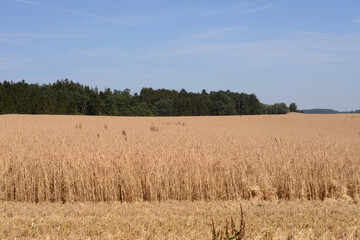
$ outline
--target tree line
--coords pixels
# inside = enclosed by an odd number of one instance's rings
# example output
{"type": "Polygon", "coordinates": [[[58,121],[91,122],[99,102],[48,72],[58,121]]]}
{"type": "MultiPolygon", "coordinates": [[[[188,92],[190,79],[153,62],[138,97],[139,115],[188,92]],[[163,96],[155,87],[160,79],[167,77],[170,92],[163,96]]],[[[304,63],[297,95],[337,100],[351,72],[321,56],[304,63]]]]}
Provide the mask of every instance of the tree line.
{"type": "Polygon", "coordinates": [[[211,91],[209,94],[205,89],[198,93],[188,92],[183,89],[179,91],[174,90],[162,89],[142,88],[140,93],[131,94],[129,89],[121,90],[112,90],[108,87],[102,91],[82,84],[64,79],[66,80],[59,80],[51,84],[28,84],[24,80],[19,82],[6,81],[0,82],[0,114],[67,114],[125,116],[194,116],[217,115],[244,115],[267,114],[285,114],[290,111],[285,103],[277,103],[272,105],[262,104],[255,94],[250,94],[228,91],[211,91]]]}

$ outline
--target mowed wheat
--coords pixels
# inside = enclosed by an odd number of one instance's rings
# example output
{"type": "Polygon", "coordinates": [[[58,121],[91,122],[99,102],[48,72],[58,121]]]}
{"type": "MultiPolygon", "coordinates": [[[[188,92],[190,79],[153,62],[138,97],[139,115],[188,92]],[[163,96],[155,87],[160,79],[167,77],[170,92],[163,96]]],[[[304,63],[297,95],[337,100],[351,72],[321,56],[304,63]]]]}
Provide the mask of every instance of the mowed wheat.
{"type": "Polygon", "coordinates": [[[245,239],[314,239],[318,240],[341,239],[360,239],[360,205],[329,199],[325,201],[284,201],[262,202],[255,203],[251,201],[197,201],[193,202],[187,201],[142,202],[126,203],[115,202],[97,203],[73,203],[69,204],[53,203],[40,203],[36,204],[20,202],[0,202],[0,239],[45,239],[66,239],[70,240],[77,239],[102,239],[140,240],[159,239],[169,240],[190,239],[208,240],[212,239],[211,224],[213,218],[218,230],[225,226],[227,220],[233,217],[237,228],[240,224],[240,203],[245,211],[245,239]]]}
{"type": "Polygon", "coordinates": [[[226,200],[243,199],[274,200],[279,199],[294,200],[298,199],[319,200],[330,198],[358,202],[360,190],[360,115],[315,115],[290,114],[281,116],[184,117],[117,117],[0,115],[0,200],[11,201],[42,202],[127,201],[202,200],[226,200]]]}

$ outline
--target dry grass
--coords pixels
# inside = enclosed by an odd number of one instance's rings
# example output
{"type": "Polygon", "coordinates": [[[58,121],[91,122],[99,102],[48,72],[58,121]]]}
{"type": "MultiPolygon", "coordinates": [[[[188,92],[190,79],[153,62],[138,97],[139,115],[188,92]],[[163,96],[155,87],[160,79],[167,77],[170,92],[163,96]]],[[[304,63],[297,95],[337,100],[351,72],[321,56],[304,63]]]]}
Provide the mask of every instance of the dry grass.
{"type": "Polygon", "coordinates": [[[245,221],[243,209],[241,205],[240,206],[240,217],[239,215],[240,221],[239,228],[237,229],[236,225],[232,216],[231,215],[230,226],[228,220],[226,220],[226,225],[225,223],[224,229],[217,230],[214,221],[213,217],[212,220],[212,239],[215,240],[240,240],[244,238],[245,234],[245,221]]]}
{"type": "Polygon", "coordinates": [[[195,117],[183,118],[135,118],[68,116],[28,116],[10,115],[0,116],[0,200],[32,202],[122,201],[208,200],[228,200],[243,199],[274,200],[278,199],[291,200],[303,199],[310,200],[339,199],[358,202],[360,187],[360,115],[331,115],[323,116],[294,114],[284,116],[195,117]]]}
{"type": "MultiPolygon", "coordinates": [[[[211,219],[214,218],[216,226],[224,226],[229,217],[234,217],[235,225],[239,226],[240,212],[238,201],[229,201],[207,202],[202,201],[192,202],[187,201],[179,202],[174,202],[112,203],[75,203],[71,204],[49,203],[41,203],[37,204],[6,202],[0,203],[0,239],[126,239],[212,239],[211,226],[211,219]]],[[[245,239],[317,239],[321,240],[338,239],[360,239],[360,206],[340,201],[326,201],[256,202],[258,203],[241,202],[245,213],[246,229],[245,239]]]]}

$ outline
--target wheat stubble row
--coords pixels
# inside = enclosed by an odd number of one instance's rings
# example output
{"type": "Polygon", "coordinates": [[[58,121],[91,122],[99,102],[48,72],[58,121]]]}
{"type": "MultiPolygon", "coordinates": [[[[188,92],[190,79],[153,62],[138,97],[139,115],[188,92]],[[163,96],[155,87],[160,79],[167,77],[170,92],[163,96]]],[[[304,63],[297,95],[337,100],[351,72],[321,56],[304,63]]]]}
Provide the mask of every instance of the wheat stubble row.
{"type": "MultiPolygon", "coordinates": [[[[118,202],[96,203],[41,203],[37,204],[12,202],[0,202],[0,232],[1,239],[149,239],[211,239],[211,219],[213,219],[218,227],[224,226],[227,219],[233,217],[239,227],[239,201],[216,201],[212,202],[198,201],[193,202],[187,201],[167,201],[163,202],[146,202],[122,203],[118,202]]],[[[246,229],[245,239],[319,239],[323,240],[334,239],[360,239],[360,205],[334,200],[327,199],[326,201],[281,201],[253,203],[249,201],[241,201],[245,213],[246,229]]]]}

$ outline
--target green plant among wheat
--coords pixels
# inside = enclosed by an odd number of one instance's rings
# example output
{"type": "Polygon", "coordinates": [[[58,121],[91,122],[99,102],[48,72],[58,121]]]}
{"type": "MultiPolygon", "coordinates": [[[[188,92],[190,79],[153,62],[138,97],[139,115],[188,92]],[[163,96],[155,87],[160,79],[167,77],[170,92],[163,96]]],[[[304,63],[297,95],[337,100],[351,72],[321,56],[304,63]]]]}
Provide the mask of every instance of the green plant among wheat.
{"type": "Polygon", "coordinates": [[[230,227],[229,228],[229,223],[227,219],[225,224],[224,229],[216,230],[214,221],[212,218],[212,239],[215,240],[242,240],[245,234],[245,223],[244,214],[241,204],[240,207],[240,225],[238,230],[237,231],[233,218],[231,217],[230,223],[230,227]]]}

